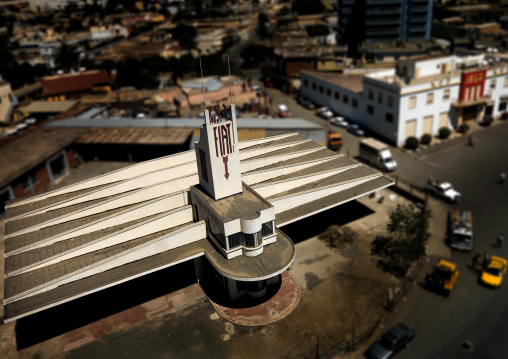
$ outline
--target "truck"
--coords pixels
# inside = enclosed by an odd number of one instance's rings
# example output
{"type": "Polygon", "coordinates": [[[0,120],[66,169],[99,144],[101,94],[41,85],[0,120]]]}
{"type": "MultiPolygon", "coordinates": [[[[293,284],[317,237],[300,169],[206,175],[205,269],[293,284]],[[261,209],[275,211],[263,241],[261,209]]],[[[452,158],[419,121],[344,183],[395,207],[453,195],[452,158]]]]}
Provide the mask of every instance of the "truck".
{"type": "Polygon", "coordinates": [[[388,145],[385,144],[372,138],[367,138],[360,141],[359,156],[373,166],[377,167],[385,171],[393,171],[396,169],[397,165],[396,161],[393,158],[388,145]]]}
{"type": "Polygon", "coordinates": [[[450,247],[461,250],[465,250],[468,251],[472,250],[473,244],[472,214],[471,211],[466,210],[462,210],[454,209],[449,214],[449,239],[450,247]]]}
{"type": "Polygon", "coordinates": [[[430,175],[427,183],[426,190],[427,192],[432,194],[445,200],[454,203],[459,202],[461,197],[461,193],[457,191],[453,188],[452,184],[448,182],[441,182],[437,181],[430,175]]]}
{"type": "Polygon", "coordinates": [[[342,137],[340,133],[334,132],[335,133],[331,132],[328,135],[328,148],[332,150],[340,150],[341,147],[343,143],[342,137]]]}
{"type": "Polygon", "coordinates": [[[449,296],[454,286],[458,279],[459,273],[456,264],[445,260],[441,259],[434,267],[432,272],[426,275],[424,284],[427,289],[434,291],[444,296],[449,296]]]}

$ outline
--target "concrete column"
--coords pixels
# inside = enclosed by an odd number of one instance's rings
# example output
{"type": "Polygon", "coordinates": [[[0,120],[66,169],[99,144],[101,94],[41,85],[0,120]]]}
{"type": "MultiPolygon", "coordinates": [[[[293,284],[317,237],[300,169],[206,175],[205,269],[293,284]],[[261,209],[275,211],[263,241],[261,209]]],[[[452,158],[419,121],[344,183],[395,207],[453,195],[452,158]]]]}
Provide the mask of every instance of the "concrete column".
{"type": "Polygon", "coordinates": [[[194,264],[196,276],[198,283],[200,282],[203,276],[203,268],[202,257],[199,257],[194,259],[194,264]]]}

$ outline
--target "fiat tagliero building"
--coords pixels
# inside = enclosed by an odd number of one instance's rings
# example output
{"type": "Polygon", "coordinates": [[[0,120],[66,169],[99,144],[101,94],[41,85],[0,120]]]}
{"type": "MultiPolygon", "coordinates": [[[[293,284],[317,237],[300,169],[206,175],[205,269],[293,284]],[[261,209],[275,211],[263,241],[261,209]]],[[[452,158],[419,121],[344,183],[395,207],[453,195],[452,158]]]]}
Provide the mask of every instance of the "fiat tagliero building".
{"type": "Polygon", "coordinates": [[[233,301],[252,298],[260,300],[277,290],[281,275],[295,259],[295,245],[278,228],[394,184],[379,172],[341,155],[295,133],[282,133],[274,136],[239,142],[235,107],[233,103],[229,108],[205,109],[199,140],[192,150],[139,163],[49,192],[8,201],[6,205],[5,236],[4,321],[9,322],[153,272],[191,260],[194,264],[197,279],[205,289],[212,288],[233,301]]]}

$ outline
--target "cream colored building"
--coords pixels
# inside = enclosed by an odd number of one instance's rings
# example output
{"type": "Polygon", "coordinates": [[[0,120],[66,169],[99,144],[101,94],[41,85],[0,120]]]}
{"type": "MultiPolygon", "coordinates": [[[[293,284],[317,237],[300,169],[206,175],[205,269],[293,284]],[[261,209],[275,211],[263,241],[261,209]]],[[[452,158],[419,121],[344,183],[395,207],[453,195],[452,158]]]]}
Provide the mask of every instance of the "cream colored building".
{"type": "Polygon", "coordinates": [[[10,84],[4,81],[3,82],[0,76],[0,122],[5,124],[10,122],[14,109],[18,102],[16,98],[13,94],[13,92],[10,84]]]}
{"type": "Polygon", "coordinates": [[[295,245],[278,228],[394,184],[380,173],[294,133],[289,133],[239,142],[234,105],[206,109],[199,140],[193,150],[136,164],[49,192],[9,201],[6,206],[5,239],[4,321],[9,322],[95,292],[189,260],[193,261],[198,282],[205,288],[220,288],[232,300],[263,297],[269,291],[276,290],[282,274],[294,261],[295,245]]]}

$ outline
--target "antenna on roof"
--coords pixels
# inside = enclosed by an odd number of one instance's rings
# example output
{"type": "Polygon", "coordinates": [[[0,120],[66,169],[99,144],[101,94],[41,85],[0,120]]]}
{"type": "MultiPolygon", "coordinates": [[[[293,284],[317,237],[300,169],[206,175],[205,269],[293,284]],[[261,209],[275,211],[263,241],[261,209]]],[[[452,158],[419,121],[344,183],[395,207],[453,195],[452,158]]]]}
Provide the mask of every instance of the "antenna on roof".
{"type": "Polygon", "coordinates": [[[234,103],[233,100],[232,88],[231,81],[230,65],[229,62],[229,47],[227,50],[228,66],[229,75],[230,85],[231,101],[232,105],[234,103]]]}
{"type": "Polygon", "coordinates": [[[204,100],[205,106],[205,110],[207,109],[206,100],[204,84],[203,73],[202,68],[201,59],[200,55],[198,55],[200,64],[201,75],[202,79],[202,85],[204,100]]]}

